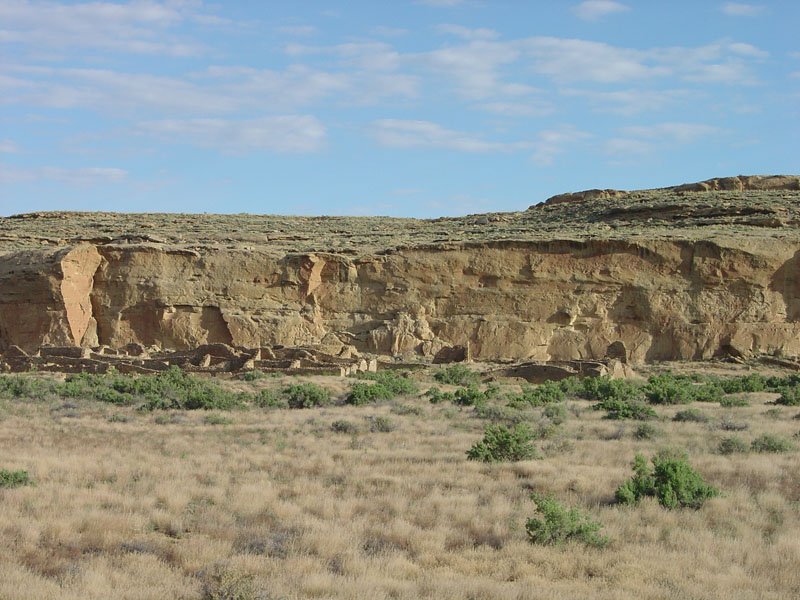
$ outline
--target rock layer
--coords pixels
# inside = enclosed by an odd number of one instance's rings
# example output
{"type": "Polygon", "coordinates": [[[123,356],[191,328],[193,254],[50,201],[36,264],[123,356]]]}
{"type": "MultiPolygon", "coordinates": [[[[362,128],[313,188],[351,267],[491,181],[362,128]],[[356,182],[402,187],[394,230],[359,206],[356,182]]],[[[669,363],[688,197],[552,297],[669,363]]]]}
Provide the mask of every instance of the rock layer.
{"type": "MultiPolygon", "coordinates": [[[[369,252],[293,251],[265,243],[209,244],[196,239],[179,244],[104,239],[62,240],[63,247],[11,251],[0,255],[0,350],[14,345],[31,352],[44,345],[122,347],[130,343],[176,351],[217,343],[251,348],[277,345],[318,347],[335,356],[347,346],[375,354],[433,356],[449,346],[465,346],[475,359],[596,360],[624,348],[629,365],[654,360],[704,359],[720,354],[777,353],[800,355],[800,240],[792,220],[792,197],[787,197],[778,228],[744,224],[741,233],[717,222],[702,228],[702,219],[719,219],[720,210],[741,217],[721,200],[714,216],[694,216],[690,227],[676,227],[672,236],[660,230],[589,229],[583,236],[577,230],[561,236],[532,235],[527,239],[476,239],[466,234],[448,241],[402,242],[369,252]]],[[[659,204],[620,195],[597,194],[586,222],[602,213],[610,220],[651,208],[658,215],[659,204]]],[[[661,207],[674,205],[685,191],[673,187],[673,193],[660,199],[661,207]]],[[[682,199],[679,212],[698,213],[697,201],[682,199]]],[[[525,218],[525,212],[499,218],[497,226],[525,218]]],[[[576,210],[568,201],[550,209],[576,210]]],[[[785,177],[777,189],[789,195],[785,177]]],[[[773,201],[769,210],[783,210],[773,201]]]]}

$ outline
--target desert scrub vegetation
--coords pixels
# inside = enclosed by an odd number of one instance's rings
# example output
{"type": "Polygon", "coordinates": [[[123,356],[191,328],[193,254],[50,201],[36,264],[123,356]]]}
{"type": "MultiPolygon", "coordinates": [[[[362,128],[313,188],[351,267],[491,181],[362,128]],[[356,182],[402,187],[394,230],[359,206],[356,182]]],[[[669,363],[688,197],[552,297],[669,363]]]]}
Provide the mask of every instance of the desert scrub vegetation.
{"type": "Polygon", "coordinates": [[[23,470],[17,470],[13,471],[5,469],[1,469],[0,472],[0,488],[15,488],[34,485],[27,471],[23,470]]]}
{"type": "Polygon", "coordinates": [[[469,460],[488,462],[515,461],[530,460],[538,457],[538,453],[532,441],[536,437],[534,432],[527,423],[519,423],[512,428],[502,425],[490,425],[485,428],[483,439],[472,446],[466,453],[469,460]]]}
{"type": "Polygon", "coordinates": [[[622,504],[635,504],[644,497],[655,497],[663,507],[670,509],[687,507],[698,508],[709,498],[720,494],[717,489],[709,485],[705,481],[686,461],[685,456],[671,452],[663,452],[651,458],[652,466],[648,465],[646,458],[641,454],[636,453],[633,465],[634,475],[618,488],[615,495],[618,502],[622,504]]]}
{"type": "Polygon", "coordinates": [[[302,383],[289,386],[284,389],[281,394],[290,408],[308,408],[324,406],[330,403],[331,399],[331,395],[329,390],[314,383],[302,383]]]}
{"type": "Polygon", "coordinates": [[[566,394],[562,386],[559,382],[549,381],[536,386],[526,385],[522,386],[521,392],[507,395],[506,399],[509,405],[516,408],[521,408],[527,406],[537,407],[552,403],[562,402],[566,398],[566,394]]]}
{"type": "Polygon", "coordinates": [[[418,387],[415,381],[411,379],[404,373],[392,370],[383,370],[373,373],[362,373],[357,375],[357,379],[370,380],[375,383],[364,383],[360,382],[353,384],[345,402],[356,406],[376,402],[382,400],[390,400],[401,395],[413,395],[418,393],[418,387]]]}
{"type": "MultiPolygon", "coordinates": [[[[783,419],[773,420],[762,414],[776,395],[752,394],[750,407],[735,408],[736,426],[749,425],[750,434],[719,426],[732,412],[716,403],[700,407],[712,420],[701,426],[672,421],[672,415],[693,405],[659,405],[661,438],[636,440],[632,434],[639,422],[611,421],[566,390],[567,401],[517,409],[505,405],[503,393],[486,404],[463,408],[412,395],[402,398],[402,411],[393,401],[354,406],[338,402],[299,410],[197,411],[180,409],[143,414],[130,406],[45,394],[42,401],[19,398],[0,399],[0,467],[28,472],[37,485],[0,490],[0,597],[4,600],[88,600],[162,598],[189,600],[245,594],[266,598],[453,600],[470,597],[503,600],[586,597],[602,600],[675,598],[794,599],[800,589],[797,496],[798,464],[796,454],[749,452],[751,441],[764,431],[789,440],[799,427],[788,407],[783,419]],[[655,457],[665,442],[691,451],[691,466],[723,494],[707,500],[699,510],[668,511],[650,497],[630,506],[614,503],[615,490],[632,474],[630,463],[636,452],[655,457]],[[547,520],[530,499],[532,490],[605,525],[597,533],[614,541],[598,549],[573,536],[558,545],[531,543],[527,520],[547,520]],[[513,431],[516,423],[528,424],[541,459],[484,463],[468,460],[465,451],[482,438],[486,425],[504,425],[513,431]],[[719,453],[720,439],[735,434],[743,437],[746,452],[719,453]],[[556,427],[543,413],[548,407],[567,406],[568,418],[556,427]],[[389,433],[369,431],[376,417],[388,417],[398,427],[389,433]],[[77,407],[80,419],[54,418],[65,402],[77,407]],[[205,415],[230,415],[232,424],[206,425],[205,415]]],[[[253,395],[266,385],[276,396],[299,379],[284,376],[271,380],[207,379],[229,392],[253,395]]],[[[354,380],[326,377],[309,378],[343,400],[354,380]]],[[[49,384],[44,373],[21,376],[49,384]]],[[[559,511],[554,510],[548,524],[559,524],[559,511]]],[[[562,539],[567,526],[551,536],[562,539]]]]}
{"type": "Polygon", "coordinates": [[[442,402],[450,402],[459,406],[484,406],[488,402],[498,397],[499,392],[499,388],[495,386],[488,386],[482,391],[477,384],[471,383],[459,388],[452,392],[443,392],[437,387],[433,386],[424,394],[428,398],[430,403],[435,404],[442,402]]]}
{"type": "Polygon", "coordinates": [[[434,372],[433,377],[435,381],[441,384],[454,385],[460,385],[477,384],[479,380],[478,374],[465,365],[458,363],[438,370],[434,372]]]}
{"type": "Polygon", "coordinates": [[[793,444],[788,440],[776,434],[768,433],[763,433],[754,439],[751,443],[751,450],[755,452],[764,453],[783,453],[792,451],[795,449],[793,444]]]}
{"type": "Polygon", "coordinates": [[[608,544],[608,538],[597,533],[604,527],[603,523],[592,519],[589,515],[576,508],[569,507],[561,503],[553,495],[544,495],[533,493],[531,497],[541,518],[530,518],[526,521],[525,528],[531,543],[546,545],[556,545],[571,541],[579,541],[589,546],[601,548],[608,544]]]}

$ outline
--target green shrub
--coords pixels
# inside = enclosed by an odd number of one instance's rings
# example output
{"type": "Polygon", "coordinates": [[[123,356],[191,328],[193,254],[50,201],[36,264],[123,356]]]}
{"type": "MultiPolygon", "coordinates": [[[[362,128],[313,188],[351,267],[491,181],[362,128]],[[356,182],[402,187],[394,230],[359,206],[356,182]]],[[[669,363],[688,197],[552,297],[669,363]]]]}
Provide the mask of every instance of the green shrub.
{"type": "Polygon", "coordinates": [[[351,388],[346,399],[346,403],[356,406],[372,403],[382,400],[387,400],[395,396],[388,387],[378,383],[371,384],[361,383],[355,383],[351,388]]]}
{"type": "Polygon", "coordinates": [[[245,372],[241,377],[241,379],[247,382],[252,382],[270,377],[262,371],[255,369],[250,371],[245,372]]]}
{"type": "Polygon", "coordinates": [[[98,374],[81,373],[69,375],[64,383],[58,389],[59,394],[66,397],[86,398],[118,405],[128,405],[141,402],[140,409],[146,411],[158,409],[205,409],[229,410],[243,405],[248,396],[228,391],[211,381],[184,373],[179,367],[174,366],[157,374],[135,377],[121,375],[116,373],[98,374]]]}
{"type": "Polygon", "coordinates": [[[535,447],[530,441],[534,438],[534,434],[527,423],[519,423],[512,429],[502,425],[491,425],[486,427],[484,438],[467,451],[468,460],[477,460],[485,462],[510,461],[517,461],[537,458],[538,454],[535,447]]]}
{"type": "Polygon", "coordinates": [[[774,404],[788,406],[800,406],[800,387],[792,387],[784,390],[779,398],[773,402],[774,404]]]}
{"type": "Polygon", "coordinates": [[[566,394],[558,382],[552,381],[548,381],[538,386],[523,385],[521,393],[509,394],[507,397],[509,405],[520,408],[526,405],[533,406],[539,406],[564,401],[566,394]]]}
{"type": "Polygon", "coordinates": [[[748,453],[749,447],[746,442],[737,436],[728,436],[721,440],[718,446],[718,453],[726,455],[736,453],[748,453]]]}
{"type": "Polygon", "coordinates": [[[30,478],[28,472],[24,470],[11,471],[3,468],[0,472],[0,488],[15,488],[25,486],[33,486],[34,484],[30,478]]]}
{"type": "Polygon", "coordinates": [[[633,433],[633,437],[638,440],[648,440],[652,439],[661,435],[661,431],[650,423],[640,423],[636,428],[633,433]]]}
{"type": "Polygon", "coordinates": [[[435,404],[443,402],[455,402],[455,394],[451,392],[443,392],[438,388],[434,386],[427,391],[425,395],[429,397],[430,403],[435,404]]]}
{"type": "Polygon", "coordinates": [[[605,401],[606,400],[617,400],[630,401],[641,400],[642,396],[641,387],[621,379],[613,379],[607,375],[597,377],[587,377],[582,380],[581,386],[578,390],[578,395],[585,399],[605,401]]]}
{"type": "Polygon", "coordinates": [[[433,375],[434,380],[442,384],[459,385],[478,384],[478,374],[465,365],[461,364],[455,364],[440,370],[436,371],[433,375]]]}
{"type": "Polygon", "coordinates": [[[454,403],[461,406],[473,406],[485,403],[489,400],[496,396],[498,388],[490,386],[485,391],[481,391],[476,384],[472,384],[458,389],[454,394],[454,403]]]}
{"type": "Polygon", "coordinates": [[[768,388],[768,379],[758,373],[754,373],[746,376],[721,379],[716,382],[726,394],[746,392],[761,392],[768,388]]]}
{"type": "Polygon", "coordinates": [[[404,376],[399,372],[391,370],[383,370],[373,373],[367,373],[359,374],[358,378],[374,381],[374,384],[358,383],[354,384],[346,399],[347,404],[360,405],[376,402],[380,400],[388,400],[400,395],[412,395],[418,393],[418,388],[415,381],[404,376]]]}
{"type": "Polygon", "coordinates": [[[683,507],[700,508],[707,498],[718,495],[719,491],[706,483],[702,477],[694,471],[684,458],[664,453],[652,458],[653,467],[649,466],[644,456],[636,453],[633,465],[634,476],[619,487],[616,492],[617,501],[624,504],[636,504],[642,497],[649,496],[656,497],[661,505],[669,509],[683,507]]]}
{"type": "Polygon", "coordinates": [[[10,376],[0,376],[0,398],[32,400],[33,401],[41,401],[58,394],[60,384],[53,380],[20,375],[14,375],[10,376]]]}
{"type": "Polygon", "coordinates": [[[289,386],[282,391],[282,396],[286,401],[290,408],[308,408],[327,405],[330,401],[330,391],[314,383],[304,383],[289,386]]]}
{"type": "Polygon", "coordinates": [[[695,384],[691,378],[685,376],[676,376],[668,373],[651,376],[642,391],[651,404],[687,404],[695,401],[712,402],[718,402],[723,396],[723,390],[715,384],[695,384]]]}
{"type": "Polygon", "coordinates": [[[794,446],[786,439],[775,434],[763,433],[751,442],[751,450],[761,453],[784,453],[794,450],[794,446]]]}
{"type": "Polygon", "coordinates": [[[727,395],[720,398],[719,403],[721,407],[743,407],[751,405],[749,401],[745,396],[727,395]]]}
{"type": "Polygon", "coordinates": [[[566,378],[559,381],[558,384],[561,389],[565,394],[576,395],[582,388],[582,383],[581,379],[576,376],[571,376],[566,378]]]}
{"type": "Polygon", "coordinates": [[[673,418],[673,421],[682,422],[695,422],[704,423],[709,421],[709,417],[698,409],[694,408],[690,408],[684,410],[678,411],[673,418]]]}
{"type": "Polygon", "coordinates": [[[344,420],[338,420],[331,423],[331,428],[334,432],[352,435],[359,433],[359,427],[354,423],[344,420]]]}
{"type": "Polygon", "coordinates": [[[530,496],[537,505],[537,511],[542,517],[528,519],[525,526],[529,539],[534,544],[555,545],[573,540],[580,541],[590,546],[603,547],[608,543],[609,539],[596,533],[605,526],[601,522],[592,520],[590,516],[577,509],[568,507],[557,500],[551,495],[544,496],[535,493],[530,496]]]}
{"type": "Polygon", "coordinates": [[[603,410],[607,411],[606,418],[614,420],[625,420],[629,419],[640,420],[646,420],[656,418],[657,414],[652,407],[639,400],[609,397],[591,407],[596,410],[603,410]]]}

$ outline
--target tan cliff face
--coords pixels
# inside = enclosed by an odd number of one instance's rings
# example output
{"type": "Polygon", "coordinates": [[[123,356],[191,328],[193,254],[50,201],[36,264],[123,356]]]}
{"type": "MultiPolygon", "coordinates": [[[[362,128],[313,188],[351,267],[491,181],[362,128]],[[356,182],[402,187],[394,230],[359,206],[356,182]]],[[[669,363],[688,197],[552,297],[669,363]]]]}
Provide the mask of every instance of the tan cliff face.
{"type": "MultiPolygon", "coordinates": [[[[121,347],[132,342],[168,349],[185,349],[216,342],[237,346],[312,345],[336,351],[347,344],[369,353],[433,355],[445,346],[469,344],[474,359],[601,359],[612,342],[623,341],[631,362],[708,358],[731,351],[800,354],[800,239],[793,221],[797,194],[782,178],[779,191],[702,190],[687,200],[686,189],[591,195],[581,203],[560,201],[544,210],[420,222],[384,219],[384,247],[342,247],[354,238],[379,235],[374,222],[360,234],[358,219],[348,231],[337,218],[334,223],[297,218],[294,239],[269,242],[277,231],[263,231],[264,240],[235,239],[256,234],[240,229],[230,240],[209,240],[185,227],[150,225],[147,239],[105,239],[81,224],[82,239],[68,238],[69,221],[84,218],[107,224],[134,218],[169,219],[171,215],[71,215],[65,220],[52,214],[3,219],[6,246],[19,245],[0,255],[0,349],[15,345],[31,352],[46,344],[121,347]],[[21,232],[33,230],[48,243],[28,242],[21,232]],[[312,246],[328,239],[329,249],[312,246]],[[550,226],[561,219],[562,231],[550,226]],[[153,240],[154,230],[166,239],[153,240]]],[[[216,217],[182,217],[190,224],[216,217]]],[[[118,227],[131,232],[136,225],[126,221],[118,227]]]]}

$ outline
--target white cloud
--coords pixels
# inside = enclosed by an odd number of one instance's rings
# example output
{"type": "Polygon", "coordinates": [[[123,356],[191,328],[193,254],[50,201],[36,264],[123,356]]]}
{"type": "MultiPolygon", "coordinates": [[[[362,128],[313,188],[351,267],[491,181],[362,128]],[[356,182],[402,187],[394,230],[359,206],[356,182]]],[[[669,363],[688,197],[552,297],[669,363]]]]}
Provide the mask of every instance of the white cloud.
{"type": "Polygon", "coordinates": [[[499,33],[494,30],[486,28],[477,28],[473,29],[459,25],[449,24],[441,24],[436,26],[436,31],[443,34],[454,35],[469,40],[483,39],[484,40],[494,39],[499,37],[499,33]]]}
{"type": "Polygon", "coordinates": [[[572,10],[580,19],[594,21],[611,14],[628,11],[631,8],[621,3],[608,0],[587,0],[573,7],[572,10]]]}
{"type": "Polygon", "coordinates": [[[309,36],[318,33],[318,29],[314,26],[306,25],[300,25],[298,26],[286,26],[278,27],[277,30],[282,33],[295,36],[309,36]]]}
{"type": "Polygon", "coordinates": [[[531,147],[529,143],[523,142],[491,142],[485,141],[471,134],[447,129],[435,123],[427,121],[385,119],[373,122],[370,127],[370,132],[381,146],[399,148],[434,148],[473,153],[507,152],[531,147]]]}
{"type": "Polygon", "coordinates": [[[444,48],[417,55],[414,59],[443,76],[455,79],[459,94],[472,99],[481,99],[500,96],[518,96],[533,92],[536,88],[523,84],[502,82],[498,71],[501,66],[516,62],[522,56],[519,50],[514,44],[483,41],[473,41],[466,45],[444,48]]]}
{"type": "Polygon", "coordinates": [[[679,89],[657,90],[629,89],[606,92],[593,90],[573,89],[564,89],[559,91],[563,96],[584,98],[598,112],[606,112],[629,116],[643,112],[657,111],[687,99],[692,96],[692,91],[679,89]]]}
{"type": "Polygon", "coordinates": [[[726,15],[733,16],[754,17],[760,15],[765,11],[765,7],[762,5],[757,5],[742,3],[736,3],[730,2],[723,5],[721,9],[726,15]]]}
{"type": "Polygon", "coordinates": [[[630,137],[678,143],[683,144],[692,142],[699,138],[719,133],[721,131],[717,128],[709,125],[695,123],[673,122],[667,122],[646,126],[630,126],[622,128],[621,132],[626,136],[630,137]]]}
{"type": "Polygon", "coordinates": [[[525,102],[491,102],[472,106],[472,108],[486,111],[495,114],[508,117],[545,116],[552,113],[555,110],[551,103],[540,101],[529,101],[525,102]]]}
{"type": "Polygon", "coordinates": [[[588,139],[592,137],[589,133],[579,130],[573,126],[569,125],[564,125],[555,129],[545,130],[539,132],[533,145],[534,151],[530,158],[537,166],[549,166],[554,164],[556,157],[566,152],[568,146],[588,139]]]}
{"type": "Polygon", "coordinates": [[[8,139],[0,140],[0,153],[8,153],[8,154],[21,152],[21,148],[15,141],[8,139]]]}
{"type": "Polygon", "coordinates": [[[158,136],[172,142],[187,143],[203,147],[215,148],[226,152],[241,153],[257,150],[298,153],[313,152],[323,147],[326,137],[326,129],[313,115],[290,115],[288,116],[274,116],[243,120],[203,119],[170,119],[144,122],[137,125],[135,132],[158,136]]]}
{"type": "Polygon", "coordinates": [[[67,168],[47,166],[39,167],[17,167],[5,164],[0,164],[0,184],[7,184],[46,181],[53,181],[75,186],[87,186],[126,182],[129,175],[127,171],[115,168],[85,167],[81,168],[67,168]]]}
{"type": "Polygon", "coordinates": [[[605,83],[616,83],[645,78],[666,75],[669,71],[661,65],[649,65],[648,54],[644,51],[613,46],[606,43],[572,39],[549,37],[536,37],[522,40],[519,44],[534,61],[532,67],[534,71],[552,77],[557,80],[572,81],[584,80],[605,83]]]}
{"type": "Polygon", "coordinates": [[[202,45],[169,34],[169,30],[187,19],[208,24],[216,19],[211,15],[206,15],[196,9],[202,8],[202,3],[168,2],[162,3],[149,0],[120,4],[108,2],[93,2],[70,4],[24,0],[6,0],[0,4],[0,23],[4,24],[0,35],[0,41],[28,45],[38,50],[45,48],[94,48],[139,54],[163,54],[177,56],[195,56],[205,51],[202,45]]]}
{"type": "Polygon", "coordinates": [[[760,49],[750,44],[744,43],[728,43],[728,49],[734,53],[743,56],[755,58],[765,58],[769,56],[768,52],[760,49]]]}

